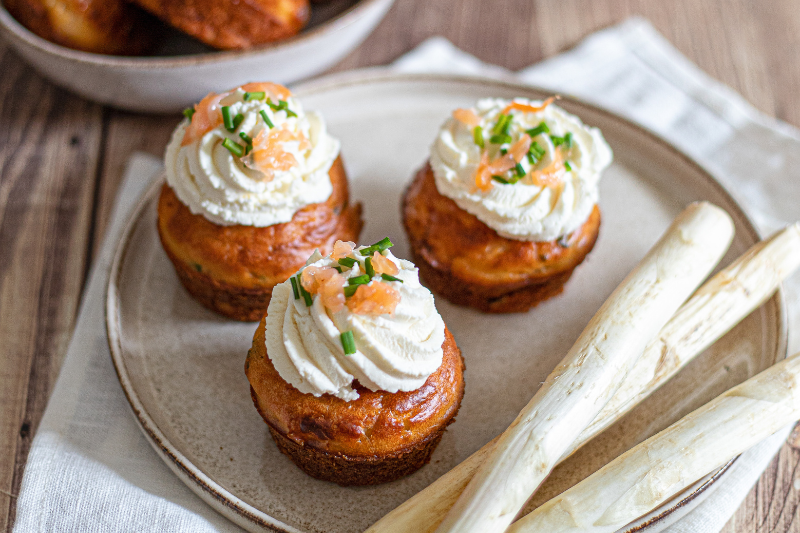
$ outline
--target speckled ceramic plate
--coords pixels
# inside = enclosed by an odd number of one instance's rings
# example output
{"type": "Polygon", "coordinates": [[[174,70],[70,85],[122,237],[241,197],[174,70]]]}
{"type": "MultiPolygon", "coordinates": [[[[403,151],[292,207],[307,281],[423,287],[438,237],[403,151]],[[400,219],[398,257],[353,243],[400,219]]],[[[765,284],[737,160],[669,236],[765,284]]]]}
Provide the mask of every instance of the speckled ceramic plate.
{"type": "MultiPolygon", "coordinates": [[[[120,380],[144,433],[175,474],[218,511],[251,531],[355,533],[366,527],[471,454],[506,427],[569,348],[593,314],[687,203],[704,198],[728,210],[736,224],[736,236],[724,265],[758,240],[755,229],[737,204],[707,173],[671,146],[621,118],[568,98],[560,105],[602,130],[615,152],[615,162],[603,178],[601,188],[602,227],[597,246],[567,285],[565,293],[525,314],[489,316],[439,300],[436,304],[467,359],[466,394],[456,422],[448,429],[430,464],[405,479],[378,487],[346,488],[307,477],[277,450],[251,401],[242,366],[257,324],[231,322],[204,309],[185,293],[159,243],[155,225],[157,185],[143,198],[120,242],[110,279],[107,314],[111,350],[120,380]]],[[[449,77],[397,75],[375,70],[325,79],[297,89],[307,108],[323,111],[332,133],[342,140],[342,152],[356,200],[363,201],[366,224],[362,242],[373,242],[387,235],[397,244],[393,253],[407,258],[408,251],[399,216],[400,195],[416,169],[422,165],[437,128],[454,108],[466,106],[485,96],[540,98],[547,95],[531,88],[493,81],[449,77]]],[[[779,293],[637,408],[557,468],[533,500],[533,505],[566,489],[624,451],[726,390],[784,357],[786,334],[782,302],[779,293]]],[[[657,531],[674,521],[725,478],[724,469],[702,480],[661,508],[624,529],[657,531]]]]}

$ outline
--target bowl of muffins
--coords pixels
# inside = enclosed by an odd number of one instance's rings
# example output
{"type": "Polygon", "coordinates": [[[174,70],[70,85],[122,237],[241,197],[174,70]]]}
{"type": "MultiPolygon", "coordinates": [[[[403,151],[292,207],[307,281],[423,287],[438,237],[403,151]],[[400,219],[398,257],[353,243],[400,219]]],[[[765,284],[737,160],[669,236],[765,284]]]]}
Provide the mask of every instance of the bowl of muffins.
{"type": "Polygon", "coordinates": [[[267,78],[285,84],[316,75],[333,65],[363,41],[386,14],[394,0],[260,0],[244,3],[227,0],[180,1],[138,0],[130,3],[124,0],[3,0],[0,6],[0,30],[5,39],[31,66],[56,84],[94,101],[131,111],[161,113],[176,112],[198,101],[210,91],[267,78]]]}

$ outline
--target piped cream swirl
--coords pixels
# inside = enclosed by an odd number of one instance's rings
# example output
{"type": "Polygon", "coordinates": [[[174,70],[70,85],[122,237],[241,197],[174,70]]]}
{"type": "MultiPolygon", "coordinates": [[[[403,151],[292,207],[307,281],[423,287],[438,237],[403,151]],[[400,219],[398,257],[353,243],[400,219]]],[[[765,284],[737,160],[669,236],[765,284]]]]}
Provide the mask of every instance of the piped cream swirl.
{"type": "MultiPolygon", "coordinates": [[[[550,241],[578,229],[588,218],[598,199],[598,183],[602,172],[612,161],[612,152],[598,129],[586,126],[576,117],[552,104],[537,112],[512,110],[513,119],[508,130],[510,142],[496,144],[491,142],[492,131],[501,114],[512,101],[500,99],[481,99],[473,109],[483,133],[484,150],[476,143],[474,126],[451,117],[444,123],[432,147],[430,160],[438,192],[454,200],[462,209],[472,214],[503,237],[528,241],[550,241]],[[508,149],[529,130],[537,127],[543,121],[551,132],[537,135],[532,138],[545,153],[534,165],[525,157],[519,162],[527,176],[512,184],[505,184],[493,181],[485,191],[476,186],[476,175],[484,152],[488,151],[489,161],[501,157],[501,149],[508,149]],[[549,166],[555,159],[564,157],[570,168],[561,168],[556,183],[542,184],[532,178],[531,172],[549,166]],[[571,132],[571,148],[556,147],[551,136],[562,138],[571,132]]],[[[541,102],[518,98],[513,101],[528,106],[540,106],[541,102]]]]}
{"type": "MultiPolygon", "coordinates": [[[[184,146],[184,138],[191,121],[185,119],[176,129],[166,150],[165,158],[167,181],[181,201],[195,214],[200,214],[218,225],[242,224],[261,227],[290,221],[297,211],[308,205],[326,201],[332,193],[332,185],[328,173],[340,150],[340,142],[328,134],[323,116],[315,112],[306,113],[298,100],[290,96],[285,99],[288,110],[273,110],[264,99],[244,101],[245,90],[238,88],[223,96],[216,107],[229,106],[231,116],[242,115],[244,119],[234,132],[230,132],[220,123],[184,146]],[[226,138],[242,146],[246,144],[239,134],[243,132],[252,139],[271,131],[260,113],[265,113],[276,129],[288,131],[287,140],[277,141],[276,154],[286,153],[294,159],[294,163],[289,169],[277,170],[268,175],[260,170],[248,167],[241,158],[233,154],[222,145],[226,138]],[[289,137],[307,139],[309,143],[302,143],[289,137]]],[[[277,103],[278,97],[271,95],[272,101],[277,103]]]]}
{"type": "MultiPolygon", "coordinates": [[[[319,396],[327,393],[348,401],[357,399],[360,395],[351,387],[354,379],[369,390],[394,392],[415,390],[423,385],[429,376],[441,366],[443,357],[444,323],[435,307],[432,293],[419,283],[417,269],[411,262],[397,258],[387,251],[384,255],[400,269],[395,276],[403,282],[387,281],[401,296],[393,314],[370,315],[352,313],[346,305],[340,311],[332,312],[322,304],[322,298],[315,295],[312,306],[306,306],[303,298],[295,299],[290,280],[274,287],[266,321],[266,345],[268,356],[283,379],[302,392],[319,396]],[[352,330],[357,352],[346,356],[340,334],[352,330]]],[[[335,261],[316,252],[307,262],[307,266],[336,266],[335,261]]],[[[358,264],[342,273],[346,279],[363,274],[358,264]]],[[[363,258],[356,252],[355,256],[363,265],[363,258]]],[[[372,283],[383,283],[374,277],[372,283]]]]}

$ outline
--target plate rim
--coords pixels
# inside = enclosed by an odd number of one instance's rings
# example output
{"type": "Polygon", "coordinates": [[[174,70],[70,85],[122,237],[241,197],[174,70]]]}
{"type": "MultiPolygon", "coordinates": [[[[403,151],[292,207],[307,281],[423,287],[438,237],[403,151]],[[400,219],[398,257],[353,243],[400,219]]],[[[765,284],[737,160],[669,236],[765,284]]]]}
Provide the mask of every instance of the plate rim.
{"type": "Polygon", "coordinates": [[[120,56],[82,51],[66,47],[47,40],[29,30],[12,16],[0,0],[0,29],[7,31],[33,48],[47,55],[74,62],[119,69],[138,70],[182,68],[201,65],[226,62],[283,50],[305,42],[314,40],[322,34],[334,32],[350,25],[371,9],[384,3],[388,3],[387,10],[396,0],[360,0],[340,13],[305,31],[303,30],[290,37],[244,50],[222,50],[174,56],[120,56]]]}
{"type": "MultiPolygon", "coordinates": [[[[119,306],[118,280],[134,227],[138,224],[142,212],[152,201],[163,183],[163,172],[145,191],[132,209],[120,234],[110,266],[106,295],[105,315],[108,344],[114,368],[137,423],[156,452],[188,487],[215,510],[226,518],[243,527],[255,525],[279,533],[303,533],[297,529],[244,502],[230,491],[221,486],[190,461],[166,438],[150,416],[138,397],[125,367],[120,342],[120,326],[116,319],[119,306]]],[[[443,82],[485,85],[489,91],[493,87],[546,94],[553,94],[549,90],[511,80],[469,75],[422,73],[402,73],[387,67],[374,67],[333,74],[299,84],[293,92],[301,97],[352,86],[391,82],[443,82]]],[[[727,200],[743,223],[744,229],[753,240],[760,241],[761,235],[752,219],[731,193],[707,170],[693,158],[653,131],[621,116],[577,97],[570,95],[563,98],[598,113],[622,126],[637,131],[681,159],[706,179],[706,183],[727,200]]],[[[632,527],[625,526],[619,532],[638,533],[651,528],[679,511],[692,508],[737,461],[738,455],[696,483],[694,490],[678,500],[670,502],[659,513],[632,527]]],[[[769,300],[776,299],[778,332],[775,348],[777,362],[784,359],[788,352],[788,319],[782,283],[769,300]]]]}

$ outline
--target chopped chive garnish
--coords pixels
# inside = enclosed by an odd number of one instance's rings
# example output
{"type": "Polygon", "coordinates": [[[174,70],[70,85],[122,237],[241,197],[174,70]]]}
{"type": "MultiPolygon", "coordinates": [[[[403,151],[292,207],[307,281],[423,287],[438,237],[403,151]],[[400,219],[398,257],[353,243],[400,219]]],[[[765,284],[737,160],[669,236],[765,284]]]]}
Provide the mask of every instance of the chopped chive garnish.
{"type": "Polygon", "coordinates": [[[353,296],[357,290],[360,285],[355,285],[351,286],[348,286],[344,287],[344,296],[348,298],[353,296]]]}
{"type": "Polygon", "coordinates": [[[501,148],[500,150],[500,154],[502,155],[506,155],[508,152],[508,150],[504,148],[501,148]]]}
{"type": "Polygon", "coordinates": [[[483,136],[483,130],[481,126],[476,126],[473,130],[473,137],[475,144],[482,148],[485,146],[483,136]]]}
{"type": "Polygon", "coordinates": [[[565,143],[566,147],[571,149],[573,141],[571,132],[569,132],[562,137],[551,135],[550,136],[554,146],[557,147],[565,143]]]}
{"type": "Polygon", "coordinates": [[[271,99],[267,97],[267,103],[270,108],[275,112],[283,110],[285,111],[288,117],[297,117],[297,114],[288,108],[288,102],[284,100],[279,100],[279,103],[277,104],[272,103],[271,99]]]}
{"type": "Polygon", "coordinates": [[[505,134],[495,134],[490,137],[490,142],[494,144],[506,144],[512,142],[512,136],[505,134]]]}
{"type": "Polygon", "coordinates": [[[537,136],[543,133],[548,133],[550,132],[549,128],[543,120],[539,125],[532,129],[526,130],[526,133],[532,138],[537,136]]]}
{"type": "Polygon", "coordinates": [[[524,169],[520,163],[516,163],[515,168],[516,173],[518,177],[523,178],[526,174],[526,173],[524,169]]]}
{"type": "Polygon", "coordinates": [[[338,271],[337,272],[341,274],[343,271],[341,266],[333,266],[334,269],[338,271]]]}
{"type": "Polygon", "coordinates": [[[564,167],[565,165],[566,170],[571,172],[573,170],[571,165],[568,160],[567,162],[565,159],[564,163],[564,167]]]}
{"type": "Polygon", "coordinates": [[[372,258],[368,256],[365,260],[365,269],[366,275],[370,278],[374,277],[375,275],[375,271],[372,265],[372,258]]]}
{"type": "Polygon", "coordinates": [[[346,267],[351,268],[358,262],[354,259],[349,257],[343,257],[345,258],[340,258],[338,261],[339,264],[346,267]]]}
{"type": "Polygon", "coordinates": [[[232,124],[233,122],[233,128],[234,130],[238,128],[244,120],[244,115],[240,113],[238,113],[233,119],[232,124]]]}
{"type": "Polygon", "coordinates": [[[498,175],[493,175],[492,178],[494,180],[504,184],[509,184],[509,181],[502,177],[498,175]]]}
{"type": "Polygon", "coordinates": [[[196,110],[192,107],[188,108],[187,108],[182,112],[185,117],[190,121],[191,121],[193,116],[196,110]]]}
{"type": "Polygon", "coordinates": [[[398,282],[403,283],[403,280],[385,273],[381,273],[381,278],[387,281],[394,281],[398,282]]]}
{"type": "Polygon", "coordinates": [[[239,137],[243,139],[248,145],[252,146],[253,142],[253,140],[249,135],[244,132],[239,132],[239,137]]]}
{"type": "Polygon", "coordinates": [[[340,335],[341,342],[344,350],[345,355],[350,355],[356,353],[356,347],[354,338],[353,333],[350,329],[340,335]]]}
{"type": "Polygon", "coordinates": [[[352,286],[355,285],[360,285],[369,283],[371,277],[366,274],[361,275],[357,276],[348,279],[348,285],[352,286]]]}
{"type": "Polygon", "coordinates": [[[230,113],[230,106],[223,106],[221,109],[223,120],[224,127],[230,132],[233,132],[235,129],[233,122],[233,118],[230,113]]]}
{"type": "Polygon", "coordinates": [[[290,280],[292,287],[294,298],[296,300],[300,298],[300,294],[298,288],[298,282],[296,278],[297,277],[291,277],[290,280]]]}
{"type": "Polygon", "coordinates": [[[245,150],[245,148],[233,141],[226,137],[223,141],[222,146],[226,148],[230,153],[238,157],[243,157],[245,150]]]}
{"type": "Polygon", "coordinates": [[[313,300],[311,295],[303,286],[299,279],[297,283],[300,294],[303,298],[307,307],[309,307],[313,304],[313,300]]]}
{"type": "Polygon", "coordinates": [[[362,249],[358,252],[363,256],[367,256],[372,255],[375,251],[381,252],[393,246],[392,241],[387,237],[372,245],[362,249]]]}
{"type": "Polygon", "coordinates": [[[510,115],[501,114],[492,132],[494,134],[507,134],[509,128],[513,117],[509,114],[510,115]]]}
{"type": "Polygon", "coordinates": [[[274,125],[267,115],[265,110],[262,109],[259,113],[269,128],[274,128],[274,125]]]}
{"type": "Polygon", "coordinates": [[[245,92],[244,97],[244,101],[258,100],[262,100],[265,98],[266,94],[263,90],[258,92],[245,92]]]}
{"type": "Polygon", "coordinates": [[[527,158],[531,165],[534,165],[539,162],[539,161],[546,151],[537,143],[539,142],[533,141],[527,154],[527,158]]]}

